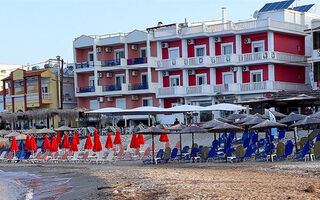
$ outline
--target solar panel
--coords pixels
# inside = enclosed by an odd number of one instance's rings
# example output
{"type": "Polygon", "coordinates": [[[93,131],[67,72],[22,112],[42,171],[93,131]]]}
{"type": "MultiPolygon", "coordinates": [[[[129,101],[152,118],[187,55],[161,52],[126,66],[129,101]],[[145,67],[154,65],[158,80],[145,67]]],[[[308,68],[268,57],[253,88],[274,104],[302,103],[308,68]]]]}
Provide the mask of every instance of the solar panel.
{"type": "Polygon", "coordinates": [[[310,4],[308,5],[298,6],[293,8],[293,10],[301,12],[307,12],[316,4],[310,4]]]}
{"type": "Polygon", "coordinates": [[[279,2],[269,3],[265,4],[260,10],[259,12],[265,12],[274,10],[285,9],[289,8],[289,6],[291,6],[292,2],[293,4],[295,0],[290,0],[286,1],[283,1],[279,2]]]}

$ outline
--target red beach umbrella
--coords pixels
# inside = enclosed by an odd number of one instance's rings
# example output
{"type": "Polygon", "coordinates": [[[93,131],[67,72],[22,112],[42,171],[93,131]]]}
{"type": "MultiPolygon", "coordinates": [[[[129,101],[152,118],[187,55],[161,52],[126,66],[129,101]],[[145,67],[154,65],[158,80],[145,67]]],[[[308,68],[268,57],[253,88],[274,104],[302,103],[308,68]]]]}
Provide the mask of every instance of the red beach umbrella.
{"type": "Polygon", "coordinates": [[[30,137],[31,136],[27,135],[24,147],[25,149],[30,150],[31,140],[30,142],[30,137]]]}
{"type": "Polygon", "coordinates": [[[112,133],[108,133],[107,142],[106,140],[105,148],[109,149],[114,147],[112,141],[112,133]]]}
{"type": "Polygon", "coordinates": [[[118,129],[116,132],[116,135],[114,139],[114,144],[121,144],[122,143],[121,139],[120,132],[118,129]]]}
{"type": "Polygon", "coordinates": [[[46,134],[44,141],[42,148],[42,149],[46,149],[50,150],[51,145],[50,144],[49,138],[46,134]]]}
{"type": "Polygon", "coordinates": [[[37,149],[37,145],[35,139],[35,138],[33,135],[30,140],[30,149],[28,150],[32,151],[36,151],[37,149]]]}
{"type": "Polygon", "coordinates": [[[84,148],[85,149],[92,149],[93,148],[92,139],[91,141],[91,137],[88,133],[86,141],[84,148]]]}
{"type": "Polygon", "coordinates": [[[60,131],[57,131],[57,139],[56,137],[57,144],[62,144],[62,141],[60,131]]]}
{"type": "Polygon", "coordinates": [[[79,143],[80,145],[79,134],[78,136],[78,131],[75,131],[75,137],[78,145],[79,143]]]}
{"type": "Polygon", "coordinates": [[[18,151],[19,149],[17,143],[15,135],[12,140],[10,150],[13,151],[18,151]]]}
{"type": "Polygon", "coordinates": [[[136,133],[133,133],[130,145],[130,148],[136,148],[135,145],[136,147],[136,142],[137,138],[136,133]]]}
{"type": "Polygon", "coordinates": [[[169,142],[169,139],[167,134],[161,134],[159,140],[161,142],[169,142]]]}
{"type": "Polygon", "coordinates": [[[98,152],[102,150],[102,147],[99,134],[95,132],[94,143],[93,147],[93,151],[98,152]]]}
{"type": "Polygon", "coordinates": [[[136,138],[134,142],[134,148],[140,148],[140,144],[139,139],[137,134],[136,137],[136,138]]]}
{"type": "Polygon", "coordinates": [[[68,149],[70,148],[69,137],[68,139],[68,134],[65,134],[64,137],[63,144],[63,148],[68,149]]]}
{"type": "Polygon", "coordinates": [[[58,146],[57,142],[56,137],[53,136],[52,138],[50,150],[52,152],[57,152],[58,150],[58,146]]]}
{"type": "Polygon", "coordinates": [[[72,143],[70,147],[70,151],[79,151],[77,145],[78,145],[77,142],[75,134],[72,139],[72,143]]]}
{"type": "Polygon", "coordinates": [[[138,134],[138,138],[139,144],[145,144],[145,142],[144,138],[142,134],[138,134]]]}

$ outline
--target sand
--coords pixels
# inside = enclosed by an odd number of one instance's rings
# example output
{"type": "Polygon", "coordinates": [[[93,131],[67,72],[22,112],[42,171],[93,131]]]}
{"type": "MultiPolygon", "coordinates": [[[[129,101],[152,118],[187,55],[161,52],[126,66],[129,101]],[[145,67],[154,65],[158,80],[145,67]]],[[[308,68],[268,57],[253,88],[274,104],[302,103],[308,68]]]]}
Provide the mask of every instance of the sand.
{"type": "Polygon", "coordinates": [[[25,171],[46,176],[50,176],[55,175],[59,177],[64,177],[71,178],[71,183],[72,191],[64,195],[59,199],[174,199],[320,199],[320,162],[293,162],[289,161],[273,163],[264,162],[224,163],[175,163],[152,165],[142,165],[140,161],[119,161],[115,163],[107,163],[98,165],[94,164],[45,164],[41,165],[27,164],[0,164],[0,169],[6,171],[25,171]],[[311,193],[304,191],[311,185],[315,186],[317,192],[311,193]]]}

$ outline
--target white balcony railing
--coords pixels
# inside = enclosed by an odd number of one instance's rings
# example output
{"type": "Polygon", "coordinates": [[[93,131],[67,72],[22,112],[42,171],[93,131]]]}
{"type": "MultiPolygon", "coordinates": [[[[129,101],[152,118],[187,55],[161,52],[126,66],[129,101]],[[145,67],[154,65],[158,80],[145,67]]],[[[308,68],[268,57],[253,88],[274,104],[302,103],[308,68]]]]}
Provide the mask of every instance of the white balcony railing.
{"type": "Polygon", "coordinates": [[[195,85],[197,86],[192,86],[186,87],[186,95],[193,95],[198,94],[196,95],[212,94],[213,92],[213,90],[211,86],[209,85],[195,85]]]}
{"type": "Polygon", "coordinates": [[[49,100],[47,99],[51,99],[51,94],[49,93],[42,93],[42,99],[49,100]]]}
{"type": "Polygon", "coordinates": [[[238,55],[238,62],[242,63],[243,62],[262,61],[272,61],[276,62],[276,61],[292,63],[303,63],[307,62],[307,57],[302,55],[292,54],[281,52],[271,51],[267,51],[265,52],[259,52],[249,53],[238,55]]]}
{"type": "Polygon", "coordinates": [[[35,100],[39,100],[39,94],[37,93],[30,93],[32,94],[27,94],[27,101],[35,100]]]}
{"type": "Polygon", "coordinates": [[[271,82],[271,83],[273,90],[277,90],[294,91],[305,90],[309,90],[311,89],[311,85],[296,83],[281,82],[275,81],[276,82],[271,82]]]}
{"type": "Polygon", "coordinates": [[[229,92],[229,85],[227,84],[217,84],[219,85],[214,85],[213,89],[214,87],[214,92],[217,93],[225,92],[229,92]]]}
{"type": "Polygon", "coordinates": [[[157,95],[160,96],[178,96],[185,95],[186,91],[185,93],[185,87],[181,86],[172,86],[174,87],[170,87],[158,88],[158,92],[157,95]]]}
{"type": "Polygon", "coordinates": [[[160,60],[157,61],[157,66],[160,68],[165,68],[176,67],[180,66],[180,67],[184,66],[184,60],[181,58],[179,58],[175,60],[168,59],[160,60]]]}
{"type": "Polygon", "coordinates": [[[276,60],[288,62],[292,63],[293,62],[299,63],[303,62],[307,62],[307,57],[302,55],[292,54],[280,52],[271,52],[270,57],[271,55],[271,58],[276,60]]]}
{"type": "Polygon", "coordinates": [[[252,82],[250,83],[244,83],[240,84],[240,90],[243,91],[261,90],[265,90],[266,88],[266,82],[252,82]]]}
{"type": "Polygon", "coordinates": [[[218,64],[231,63],[236,62],[236,56],[235,54],[232,54],[228,55],[223,55],[211,57],[211,62],[214,64],[218,64]]]}
{"type": "Polygon", "coordinates": [[[205,56],[203,57],[193,57],[184,59],[184,65],[189,66],[204,65],[208,65],[213,64],[214,59],[209,58],[211,57],[205,56]]]}

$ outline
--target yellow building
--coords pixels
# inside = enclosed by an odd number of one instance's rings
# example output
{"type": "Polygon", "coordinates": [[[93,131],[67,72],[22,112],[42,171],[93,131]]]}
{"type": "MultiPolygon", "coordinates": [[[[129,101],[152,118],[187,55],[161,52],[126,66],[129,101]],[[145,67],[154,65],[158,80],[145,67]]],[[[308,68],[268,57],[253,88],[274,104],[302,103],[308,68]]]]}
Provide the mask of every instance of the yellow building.
{"type": "MultiPolygon", "coordinates": [[[[26,110],[44,109],[48,108],[57,109],[59,106],[59,94],[57,76],[54,72],[52,68],[47,68],[43,69],[39,69],[28,71],[21,69],[17,69],[10,73],[10,76],[2,80],[4,85],[9,87],[3,89],[8,89],[8,94],[3,94],[4,103],[4,107],[7,111],[11,112],[28,111],[26,110]]],[[[58,117],[54,121],[54,127],[58,127],[57,126],[58,117]]],[[[53,126],[53,122],[49,122],[49,127],[53,126]]]]}
{"type": "MultiPolygon", "coordinates": [[[[0,64],[0,80],[1,80],[5,78],[10,75],[11,72],[19,68],[20,68],[24,67],[22,65],[8,64],[0,64]]],[[[2,92],[3,88],[3,82],[0,82],[0,89],[2,92]]]]}

